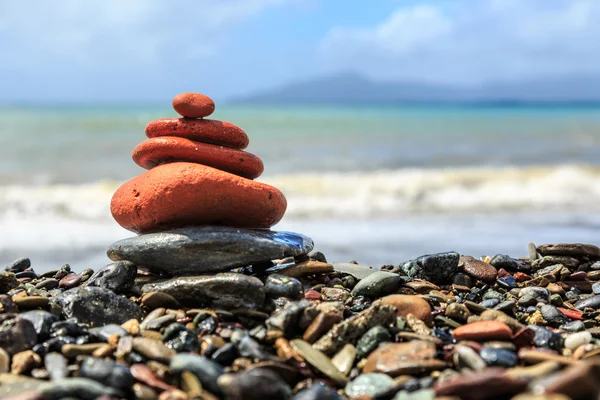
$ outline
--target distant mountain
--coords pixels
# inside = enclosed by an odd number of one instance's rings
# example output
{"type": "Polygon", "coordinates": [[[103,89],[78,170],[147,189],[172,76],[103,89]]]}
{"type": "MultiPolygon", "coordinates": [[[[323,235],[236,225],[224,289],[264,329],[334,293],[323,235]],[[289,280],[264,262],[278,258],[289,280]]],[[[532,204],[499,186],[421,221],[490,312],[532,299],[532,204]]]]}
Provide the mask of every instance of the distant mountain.
{"type": "Polygon", "coordinates": [[[376,82],[355,74],[343,74],[335,76],[325,77],[303,82],[293,83],[280,88],[236,99],[236,103],[288,104],[319,103],[341,104],[346,103],[494,103],[585,102],[600,102],[600,77],[574,77],[489,85],[476,88],[463,88],[429,84],[393,82],[376,82]]]}

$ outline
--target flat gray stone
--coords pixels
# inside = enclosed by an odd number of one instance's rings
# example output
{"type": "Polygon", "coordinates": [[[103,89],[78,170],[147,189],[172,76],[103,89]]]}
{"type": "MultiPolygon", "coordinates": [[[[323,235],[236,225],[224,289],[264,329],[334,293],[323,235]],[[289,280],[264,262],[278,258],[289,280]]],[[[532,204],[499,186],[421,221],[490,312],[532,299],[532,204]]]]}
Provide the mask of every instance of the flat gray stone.
{"type": "Polygon", "coordinates": [[[368,276],[378,271],[378,269],[369,266],[359,265],[351,263],[331,263],[335,271],[344,273],[352,275],[360,280],[364,279],[368,276]]]}
{"type": "Polygon", "coordinates": [[[232,309],[237,308],[258,308],[263,304],[265,297],[264,284],[257,278],[237,273],[221,273],[216,275],[188,276],[174,278],[142,285],[141,291],[145,293],[157,291],[166,293],[172,296],[180,303],[191,307],[200,306],[210,306],[216,308],[232,309]]]}
{"type": "Polygon", "coordinates": [[[268,230],[245,229],[217,226],[205,226],[178,229],[142,235],[118,241],[112,244],[107,251],[108,257],[114,261],[126,260],[132,262],[141,268],[145,268],[155,273],[173,275],[190,275],[228,271],[232,269],[262,262],[307,254],[313,249],[313,240],[303,235],[291,232],[276,232],[268,230]]]}

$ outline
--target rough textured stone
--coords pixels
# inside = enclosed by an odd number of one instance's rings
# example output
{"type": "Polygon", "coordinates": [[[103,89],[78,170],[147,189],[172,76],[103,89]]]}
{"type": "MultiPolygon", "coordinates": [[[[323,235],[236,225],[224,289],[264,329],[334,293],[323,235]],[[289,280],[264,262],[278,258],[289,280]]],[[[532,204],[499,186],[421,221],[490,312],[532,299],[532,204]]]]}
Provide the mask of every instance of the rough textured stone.
{"type": "Polygon", "coordinates": [[[135,319],[142,320],[144,316],[144,311],[137,305],[107,289],[96,287],[77,287],[66,291],[52,300],[61,308],[64,315],[68,318],[74,318],[77,322],[88,324],[91,326],[101,326],[109,324],[121,324],[131,319],[135,319]]]}
{"type": "Polygon", "coordinates": [[[222,273],[212,276],[193,276],[174,278],[159,282],[146,284],[141,288],[144,293],[156,291],[163,292],[172,296],[183,305],[196,306],[209,306],[228,309],[237,308],[258,308],[263,304],[265,297],[264,285],[258,278],[235,273],[222,273]]]}
{"type": "Polygon", "coordinates": [[[459,259],[459,254],[455,252],[449,252],[443,253],[429,255],[425,255],[414,260],[406,262],[401,266],[401,270],[408,276],[414,279],[423,279],[436,284],[441,283],[445,283],[449,281],[452,275],[458,271],[459,259]]]}
{"type": "Polygon", "coordinates": [[[264,169],[263,161],[254,154],[241,150],[224,146],[193,141],[189,139],[171,136],[147,139],[136,146],[132,153],[133,160],[142,168],[151,169],[161,164],[175,162],[188,162],[201,164],[240,176],[249,179],[254,179],[260,176],[264,169]]]}
{"type": "Polygon", "coordinates": [[[371,328],[378,325],[387,326],[391,324],[396,318],[396,308],[377,301],[367,309],[333,326],[326,335],[322,336],[313,346],[326,354],[332,354],[339,350],[346,343],[356,344],[359,338],[371,328]]]}
{"type": "Polygon", "coordinates": [[[553,255],[557,255],[577,257],[586,256],[594,258],[600,258],[600,247],[590,244],[573,243],[571,244],[549,244],[538,246],[537,250],[542,256],[553,255]]]}
{"type": "Polygon", "coordinates": [[[102,268],[92,275],[87,282],[87,286],[92,286],[103,287],[117,293],[128,293],[133,287],[137,271],[136,265],[128,261],[117,261],[102,268]]]}
{"type": "Polygon", "coordinates": [[[306,254],[312,250],[313,244],[311,239],[303,235],[290,232],[277,232],[266,230],[240,229],[216,226],[205,226],[201,227],[183,228],[164,232],[148,234],[121,240],[112,244],[107,251],[109,257],[113,260],[129,260],[142,268],[146,268],[157,273],[184,275],[226,271],[256,263],[306,254]]]}
{"type": "Polygon", "coordinates": [[[492,282],[496,279],[497,271],[495,267],[483,261],[478,260],[470,256],[461,256],[460,260],[462,264],[464,271],[475,278],[485,282],[492,282]]]}
{"type": "Polygon", "coordinates": [[[28,320],[14,314],[0,314],[0,347],[4,349],[8,354],[12,355],[31,348],[37,343],[37,334],[33,324],[28,320]]]}
{"type": "Polygon", "coordinates": [[[145,133],[148,138],[167,136],[172,136],[181,137],[201,142],[226,146],[241,149],[248,147],[249,139],[245,132],[239,127],[230,123],[216,120],[204,119],[170,118],[165,118],[152,121],[145,127],[145,133]]]}
{"type": "Polygon", "coordinates": [[[316,369],[329,378],[333,380],[338,384],[342,385],[347,382],[347,378],[333,365],[328,357],[320,351],[314,348],[308,343],[299,339],[290,340],[290,344],[297,353],[316,369]]]}

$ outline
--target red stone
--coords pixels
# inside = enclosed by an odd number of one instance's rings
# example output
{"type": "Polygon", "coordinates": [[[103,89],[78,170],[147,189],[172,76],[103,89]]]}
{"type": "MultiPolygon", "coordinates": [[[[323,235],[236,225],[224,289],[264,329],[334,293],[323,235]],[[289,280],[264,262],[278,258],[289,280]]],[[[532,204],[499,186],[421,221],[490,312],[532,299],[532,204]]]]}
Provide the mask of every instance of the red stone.
{"type": "Polygon", "coordinates": [[[527,281],[533,279],[532,277],[522,272],[516,272],[513,276],[517,282],[522,282],[527,281]]]}
{"type": "Polygon", "coordinates": [[[572,310],[560,307],[557,307],[558,310],[566,316],[571,319],[579,320],[583,320],[583,312],[579,311],[572,310]]]}
{"type": "Polygon", "coordinates": [[[211,115],[214,111],[215,105],[212,99],[205,95],[198,93],[186,92],[188,93],[181,93],[174,97],[172,104],[176,112],[184,117],[193,118],[202,118],[211,115]]]}
{"type": "Polygon", "coordinates": [[[209,167],[192,163],[176,162],[158,166],[130,180],[117,189],[111,201],[111,211],[114,218],[122,227],[135,232],[144,233],[164,230],[187,226],[210,225],[224,225],[233,227],[256,228],[268,228],[276,223],[282,218],[287,206],[286,200],[282,193],[274,187],[209,167]]]}
{"type": "Polygon", "coordinates": [[[512,331],[510,327],[504,323],[499,321],[490,320],[488,321],[478,321],[467,324],[457,328],[453,332],[453,336],[457,341],[468,340],[480,341],[503,340],[510,340],[512,337],[512,331]]]}
{"type": "Polygon", "coordinates": [[[166,136],[172,136],[181,137],[197,141],[242,149],[248,147],[249,139],[245,132],[237,126],[230,123],[216,120],[204,119],[167,118],[152,121],[146,126],[145,131],[147,138],[166,136]]]}
{"type": "Polygon", "coordinates": [[[311,289],[311,290],[306,291],[304,297],[308,300],[320,300],[321,296],[321,294],[320,293],[316,291],[311,289]]]}
{"type": "Polygon", "coordinates": [[[250,179],[260,176],[264,169],[261,159],[250,153],[232,148],[198,142],[178,137],[159,137],[143,141],[134,148],[132,155],[134,161],[143,168],[150,169],[158,165],[171,162],[191,162],[205,165],[240,176],[250,179]]]}
{"type": "Polygon", "coordinates": [[[535,336],[535,332],[531,328],[527,327],[523,327],[513,335],[513,342],[517,348],[528,347],[532,345],[535,336]]]}
{"type": "Polygon", "coordinates": [[[465,272],[470,275],[476,278],[485,282],[492,282],[496,279],[497,273],[496,268],[489,264],[483,261],[474,258],[470,256],[462,256],[461,259],[463,262],[463,267],[465,272]]]}

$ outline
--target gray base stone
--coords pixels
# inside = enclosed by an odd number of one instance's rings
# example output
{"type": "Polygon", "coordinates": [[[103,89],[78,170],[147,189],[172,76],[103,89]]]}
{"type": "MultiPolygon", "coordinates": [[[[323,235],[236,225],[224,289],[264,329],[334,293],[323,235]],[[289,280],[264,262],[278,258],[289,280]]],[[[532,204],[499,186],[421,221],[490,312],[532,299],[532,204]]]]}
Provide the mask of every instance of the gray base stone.
{"type": "Polygon", "coordinates": [[[142,235],[118,241],[112,244],[107,251],[108,256],[112,261],[126,260],[132,262],[141,268],[145,268],[155,273],[171,275],[192,275],[228,271],[232,269],[262,262],[307,254],[313,249],[313,241],[304,235],[290,232],[277,232],[266,230],[244,229],[216,226],[204,226],[198,227],[184,228],[142,235]]]}

